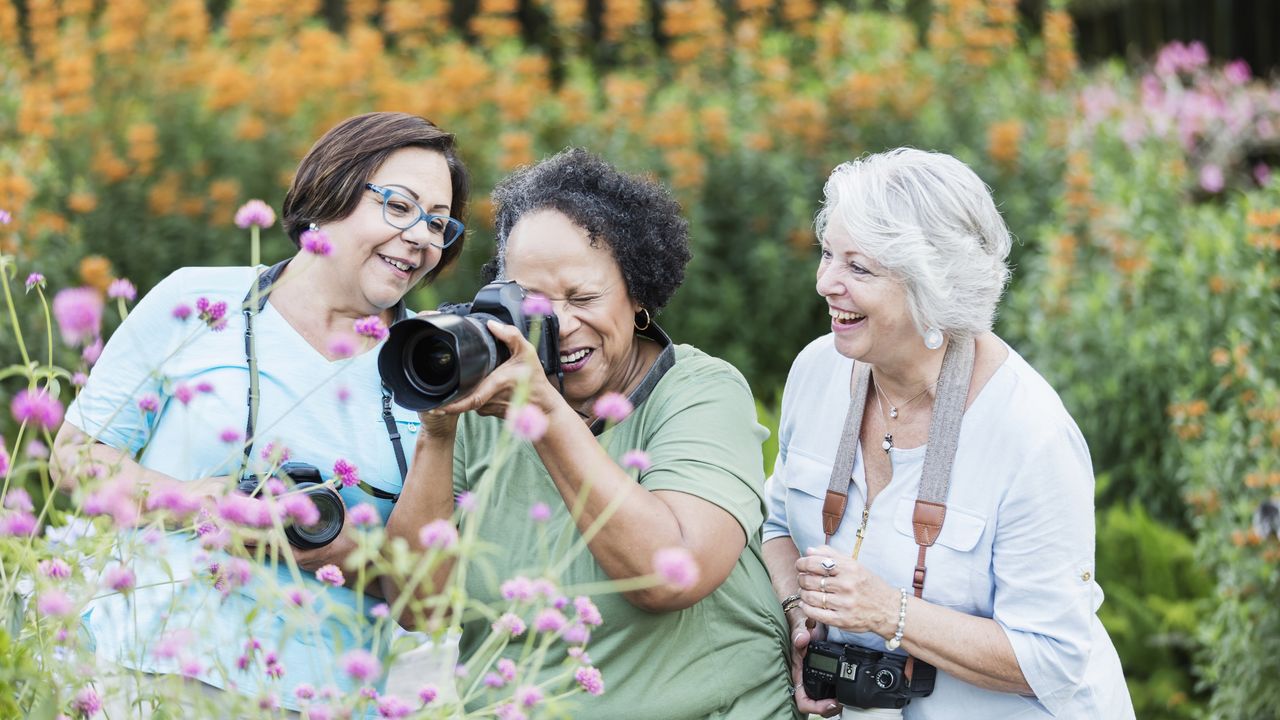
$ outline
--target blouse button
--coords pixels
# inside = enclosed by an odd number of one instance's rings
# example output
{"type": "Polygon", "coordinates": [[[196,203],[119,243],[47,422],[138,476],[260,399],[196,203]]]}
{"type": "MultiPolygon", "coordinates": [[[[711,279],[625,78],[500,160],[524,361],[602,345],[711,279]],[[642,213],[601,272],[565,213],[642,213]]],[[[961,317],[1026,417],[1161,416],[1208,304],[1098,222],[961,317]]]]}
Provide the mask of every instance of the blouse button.
{"type": "Polygon", "coordinates": [[[1092,578],[1091,572],[1085,570],[1081,575],[1081,580],[1087,582],[1092,578]]]}

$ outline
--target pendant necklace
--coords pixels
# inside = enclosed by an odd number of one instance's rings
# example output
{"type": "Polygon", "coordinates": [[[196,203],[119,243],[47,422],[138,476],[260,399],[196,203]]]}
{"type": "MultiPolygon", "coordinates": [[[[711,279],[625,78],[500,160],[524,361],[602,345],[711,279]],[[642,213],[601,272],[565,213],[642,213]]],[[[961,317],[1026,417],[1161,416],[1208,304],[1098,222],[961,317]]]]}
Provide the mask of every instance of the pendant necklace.
{"type": "Polygon", "coordinates": [[[889,432],[888,419],[896,420],[899,415],[899,408],[904,408],[919,398],[936,385],[936,381],[927,386],[904,403],[896,404],[883,393],[876,382],[873,374],[871,380],[876,393],[877,403],[881,413],[885,418],[886,431],[882,443],[882,449],[888,454],[894,447],[892,434],[889,432]],[[889,412],[885,413],[884,405],[881,399],[883,397],[889,402],[889,412]]]}

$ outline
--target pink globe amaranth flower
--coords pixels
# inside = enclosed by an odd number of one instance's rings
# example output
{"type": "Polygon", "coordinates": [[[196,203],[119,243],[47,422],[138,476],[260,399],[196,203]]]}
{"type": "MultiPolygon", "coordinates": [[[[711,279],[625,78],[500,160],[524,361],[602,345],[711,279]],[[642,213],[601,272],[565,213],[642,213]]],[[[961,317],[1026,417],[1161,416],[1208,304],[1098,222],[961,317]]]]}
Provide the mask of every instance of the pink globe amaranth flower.
{"type": "Polygon", "coordinates": [[[24,449],[24,454],[28,457],[34,459],[46,459],[50,456],[49,449],[44,443],[37,439],[31,439],[26,445],[24,449]]]}
{"type": "Polygon", "coordinates": [[[72,384],[77,387],[83,387],[87,382],[88,378],[86,374],[82,372],[76,372],[71,379],[72,384]]]}
{"type": "Polygon", "coordinates": [[[153,649],[152,653],[155,658],[165,660],[175,659],[181,656],[186,649],[191,646],[195,639],[193,630],[182,628],[164,633],[153,649]]]}
{"type": "Polygon", "coordinates": [[[383,695],[378,699],[377,704],[378,712],[381,717],[396,720],[407,717],[413,712],[413,708],[406,702],[400,698],[394,695],[383,695]]]}
{"type": "Polygon", "coordinates": [[[64,593],[55,589],[50,589],[42,592],[39,596],[37,602],[37,609],[40,614],[51,617],[64,617],[73,614],[75,608],[70,598],[64,593]]]}
{"type": "Polygon", "coordinates": [[[290,604],[296,607],[304,607],[310,604],[312,600],[312,595],[307,590],[300,588],[291,588],[286,594],[287,599],[290,604]]]}
{"type": "Polygon", "coordinates": [[[368,503],[360,503],[349,509],[347,519],[353,524],[359,527],[365,527],[377,525],[380,521],[380,515],[375,507],[368,503]]]}
{"type": "Polygon", "coordinates": [[[326,233],[317,229],[309,229],[302,232],[300,236],[300,245],[302,250],[315,255],[323,256],[327,256],[331,254],[333,247],[326,233]]]}
{"type": "Polygon", "coordinates": [[[12,215],[6,210],[0,208],[0,225],[5,225],[9,224],[12,220],[12,215]]]}
{"type": "Polygon", "coordinates": [[[436,519],[424,525],[419,532],[419,543],[426,548],[448,549],[457,544],[459,538],[457,530],[451,521],[444,519],[436,519]]]}
{"type": "Polygon", "coordinates": [[[118,592],[126,592],[132,589],[136,583],[136,575],[130,568],[120,565],[115,565],[104,571],[102,578],[102,586],[118,592]]]}
{"type": "Polygon", "coordinates": [[[186,678],[196,678],[204,672],[204,668],[200,661],[193,657],[184,657],[179,665],[179,673],[186,678]]]}
{"type": "Polygon", "coordinates": [[[13,511],[0,518],[0,536],[17,537],[29,537],[37,530],[37,519],[33,514],[23,511],[13,511]]]}
{"type": "Polygon", "coordinates": [[[1199,183],[1202,189],[1210,193],[1219,193],[1225,188],[1225,180],[1223,172],[1219,166],[1211,164],[1207,164],[1201,168],[1199,175],[1199,183]]]}
{"type": "Polygon", "coordinates": [[[572,647],[568,649],[568,655],[584,665],[592,665],[591,659],[585,648],[579,647],[572,647]]]}
{"type": "Polygon", "coordinates": [[[543,692],[537,686],[526,685],[517,689],[514,696],[516,701],[526,708],[532,708],[541,703],[544,698],[543,692]]]}
{"type": "Polygon", "coordinates": [[[111,299],[121,298],[131,302],[135,300],[137,296],[137,289],[128,279],[120,278],[112,281],[109,286],[107,292],[107,297],[111,299]]]}
{"type": "Polygon", "coordinates": [[[428,705],[435,701],[439,695],[439,691],[437,687],[433,685],[427,685],[418,690],[418,697],[423,705],[428,705]]]}
{"type": "Polygon", "coordinates": [[[385,603],[378,603],[369,609],[370,616],[379,619],[386,619],[389,615],[389,606],[385,603]]]}
{"type": "Polygon", "coordinates": [[[1237,85],[1245,85],[1252,77],[1249,64],[1244,59],[1238,59],[1227,64],[1223,69],[1223,75],[1230,84],[1237,85]]]}
{"type": "Polygon", "coordinates": [[[522,311],[525,316],[543,316],[553,314],[553,308],[551,302],[543,295],[536,293],[530,293],[524,297],[522,304],[522,311]]]}
{"type": "Polygon", "coordinates": [[[692,555],[687,549],[680,547],[671,547],[658,550],[654,555],[653,562],[656,574],[666,584],[679,589],[688,589],[697,583],[699,576],[699,569],[692,555]]]}
{"type": "Polygon", "coordinates": [[[3,505],[6,509],[34,512],[34,505],[28,492],[22,488],[12,488],[4,495],[3,505]]]}
{"type": "Polygon", "coordinates": [[[354,325],[354,330],[357,335],[372,338],[375,342],[379,342],[387,337],[388,331],[386,326],[382,319],[375,314],[355,320],[354,325]]]}
{"type": "Polygon", "coordinates": [[[201,506],[201,501],[197,498],[190,496],[178,487],[163,487],[150,490],[145,504],[148,511],[164,510],[180,518],[186,517],[198,511],[201,506]]]}
{"type": "Polygon", "coordinates": [[[289,448],[282,445],[278,448],[275,442],[273,441],[267,443],[265,447],[261,451],[260,455],[263,460],[272,461],[274,459],[281,463],[289,462],[290,456],[290,452],[289,448]]]}
{"type": "Polygon", "coordinates": [[[593,412],[597,417],[613,423],[620,422],[630,415],[634,408],[632,404],[626,396],[615,392],[608,392],[598,398],[593,405],[593,412]]]}
{"type": "Polygon", "coordinates": [[[579,619],[586,625],[595,626],[601,625],[603,621],[598,609],[591,599],[585,596],[576,596],[573,601],[574,607],[579,619]]]}
{"type": "Polygon", "coordinates": [[[97,290],[87,287],[62,289],[53,297],[52,310],[62,338],[65,344],[72,346],[83,344],[100,335],[102,317],[105,304],[102,297],[97,290]]]}
{"type": "Polygon", "coordinates": [[[145,413],[154,413],[159,410],[160,402],[158,396],[152,393],[147,393],[137,400],[137,407],[145,413]]]}
{"type": "Polygon", "coordinates": [[[549,426],[549,421],[546,415],[540,409],[528,404],[509,409],[506,418],[506,425],[515,437],[531,442],[536,442],[544,436],[549,426]]]}
{"type": "Polygon", "coordinates": [[[1260,163],[1256,164],[1253,170],[1253,176],[1255,180],[1260,187],[1265,187],[1269,184],[1272,177],[1272,172],[1269,166],[1265,163],[1260,163]]]}
{"type": "Polygon", "coordinates": [[[26,291],[29,291],[37,286],[43,287],[45,283],[45,278],[40,272],[31,272],[26,279],[25,284],[26,291]]]}
{"type": "Polygon", "coordinates": [[[337,358],[347,358],[353,356],[356,350],[356,341],[353,336],[345,333],[338,333],[328,339],[328,349],[330,354],[337,358]]]}
{"type": "Polygon", "coordinates": [[[544,522],[550,519],[551,515],[551,509],[546,503],[538,502],[530,507],[529,518],[536,522],[544,522]]]}
{"type": "Polygon", "coordinates": [[[552,608],[547,608],[540,612],[534,620],[533,625],[534,632],[543,633],[557,633],[563,629],[567,624],[567,620],[561,612],[552,608]]]}
{"type": "Polygon", "coordinates": [[[238,429],[229,427],[223,429],[219,434],[219,440],[222,442],[227,444],[238,443],[242,438],[241,433],[238,429]]]}
{"type": "Polygon", "coordinates": [[[98,337],[91,343],[85,346],[81,354],[83,359],[88,366],[94,366],[99,359],[103,350],[104,346],[102,339],[98,337]]]}
{"type": "Polygon", "coordinates": [[[99,712],[102,707],[101,700],[92,688],[86,687],[77,692],[71,706],[84,717],[91,717],[99,712]]]}
{"type": "Polygon", "coordinates": [[[495,665],[495,669],[502,678],[509,682],[515,679],[517,672],[517,667],[514,661],[508,658],[500,658],[495,665]]]}
{"type": "Polygon", "coordinates": [[[514,703],[507,703],[499,706],[495,709],[494,714],[497,720],[527,720],[527,715],[514,703]]]}
{"type": "Polygon", "coordinates": [[[340,386],[336,391],[336,397],[340,403],[345,403],[349,401],[351,393],[349,389],[345,386],[340,386]]]}
{"type": "Polygon", "coordinates": [[[225,328],[227,324],[226,312],[228,304],[224,301],[213,302],[204,297],[199,297],[195,303],[195,307],[199,317],[203,321],[214,331],[219,331],[225,328]]]}
{"type": "Polygon", "coordinates": [[[11,461],[11,459],[7,451],[3,445],[3,439],[0,437],[0,478],[8,474],[11,461]]]}
{"type": "Polygon", "coordinates": [[[575,621],[568,626],[561,634],[562,639],[567,643],[571,645],[585,645],[590,639],[591,634],[589,629],[581,623],[575,621]]]}
{"type": "Polygon", "coordinates": [[[174,388],[173,393],[174,397],[180,401],[184,405],[188,405],[195,396],[195,391],[189,386],[183,383],[179,383],[174,388]]]}
{"type": "Polygon", "coordinates": [[[205,394],[210,394],[214,392],[215,387],[210,381],[201,381],[196,384],[195,389],[198,393],[205,394]]]}
{"type": "Polygon", "coordinates": [[[236,212],[234,218],[235,225],[243,230],[254,226],[261,228],[267,228],[274,224],[276,217],[273,209],[260,199],[251,199],[239,208],[236,212]]]}
{"type": "Polygon", "coordinates": [[[340,664],[345,673],[357,681],[366,682],[376,679],[381,674],[381,668],[378,659],[366,650],[360,649],[353,649],[341,657],[340,664]]]}
{"type": "Polygon", "coordinates": [[[508,682],[500,675],[494,672],[486,673],[482,679],[482,683],[487,687],[493,689],[503,688],[508,682]]]}
{"type": "MultiPolygon", "coordinates": [[[[558,591],[555,584],[551,580],[544,578],[540,578],[532,581],[531,586],[536,595],[540,595],[544,598],[551,600],[558,598],[558,591]]],[[[564,605],[561,605],[556,608],[559,609],[564,605]]]]}
{"type": "Polygon", "coordinates": [[[527,628],[522,618],[515,614],[509,612],[503,614],[500,618],[491,625],[494,632],[499,632],[508,633],[513,637],[517,637],[524,634],[527,628]]]}
{"type": "Polygon", "coordinates": [[[63,417],[63,408],[61,403],[55,398],[49,395],[45,387],[35,390],[21,390],[16,394],[11,402],[10,408],[13,416],[19,423],[25,422],[35,427],[55,432],[61,424],[63,417]]]}
{"type": "Polygon", "coordinates": [[[219,517],[228,522],[248,527],[266,528],[272,526],[272,516],[271,509],[265,501],[243,495],[232,493],[220,499],[217,504],[217,512],[219,517]]]}
{"type": "Polygon", "coordinates": [[[638,449],[632,449],[623,454],[621,461],[623,467],[629,469],[635,469],[641,472],[646,471],[652,467],[651,459],[645,451],[638,449]]]}
{"type": "Polygon", "coordinates": [[[327,705],[314,705],[308,707],[304,715],[307,720],[335,720],[335,711],[327,705]]]}
{"type": "Polygon", "coordinates": [[[52,579],[65,579],[71,576],[72,571],[70,565],[60,558],[54,558],[41,561],[38,564],[38,569],[41,574],[52,579]]]}
{"type": "Polygon", "coordinates": [[[308,683],[301,683],[294,687],[294,696],[300,700],[310,700],[314,698],[316,694],[315,688],[308,683]]]}
{"type": "Polygon", "coordinates": [[[316,572],[316,578],[320,581],[335,587],[343,586],[345,579],[342,572],[335,564],[328,564],[319,568],[316,572]]]}
{"type": "Polygon", "coordinates": [[[522,601],[527,601],[533,599],[535,595],[535,589],[532,581],[522,576],[518,576],[502,583],[500,590],[502,597],[507,600],[522,601]]]}
{"type": "Polygon", "coordinates": [[[476,498],[475,494],[469,491],[464,491],[455,496],[455,504],[460,510],[468,512],[474,511],[476,504],[476,498]]]}
{"type": "Polygon", "coordinates": [[[192,307],[184,303],[179,303],[172,308],[171,313],[172,317],[181,321],[185,321],[190,318],[193,312],[192,307]]]}
{"type": "Polygon", "coordinates": [[[337,476],[344,487],[352,487],[360,483],[357,467],[345,460],[340,458],[335,463],[333,467],[333,474],[337,476]]]}
{"type": "Polygon", "coordinates": [[[593,696],[598,696],[604,693],[605,689],[604,681],[601,673],[596,667],[583,667],[576,670],[574,676],[576,681],[582,690],[593,696]]]}
{"type": "Polygon", "coordinates": [[[302,525],[312,525],[320,520],[320,513],[313,500],[305,494],[296,493],[285,496],[282,501],[285,516],[292,519],[296,523],[302,525]]]}

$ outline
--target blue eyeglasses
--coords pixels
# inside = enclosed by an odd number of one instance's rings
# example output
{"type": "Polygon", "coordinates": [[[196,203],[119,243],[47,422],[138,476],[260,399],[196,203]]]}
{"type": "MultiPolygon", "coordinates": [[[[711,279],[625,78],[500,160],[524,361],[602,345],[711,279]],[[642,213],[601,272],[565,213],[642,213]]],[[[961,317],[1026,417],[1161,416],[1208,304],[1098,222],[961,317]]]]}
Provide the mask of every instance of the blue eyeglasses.
{"type": "Polygon", "coordinates": [[[396,189],[382,187],[371,183],[366,183],[364,187],[382,196],[383,219],[388,225],[403,231],[411,228],[420,222],[425,222],[430,233],[441,239],[428,241],[434,248],[445,249],[461,237],[466,227],[462,222],[452,217],[427,213],[419,204],[406,194],[396,189]]]}

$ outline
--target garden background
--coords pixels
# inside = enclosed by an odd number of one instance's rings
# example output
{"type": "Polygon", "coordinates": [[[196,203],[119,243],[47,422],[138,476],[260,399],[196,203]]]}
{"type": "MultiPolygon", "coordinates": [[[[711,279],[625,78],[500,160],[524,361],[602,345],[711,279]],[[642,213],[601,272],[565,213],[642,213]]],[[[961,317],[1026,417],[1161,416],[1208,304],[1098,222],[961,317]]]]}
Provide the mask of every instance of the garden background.
{"type": "MultiPolygon", "coordinates": [[[[695,258],[684,286],[661,319],[671,335],[734,362],[752,382],[763,422],[771,422],[790,360],[827,326],[826,310],[812,288],[816,254],[811,223],[825,176],[842,160],[900,145],[944,151],[966,160],[991,186],[1017,241],[1013,283],[1002,306],[998,331],[1054,384],[1089,440],[1098,480],[1097,574],[1107,594],[1101,613],[1124,661],[1139,718],[1280,718],[1280,539],[1253,525],[1255,508],[1280,491],[1280,351],[1274,329],[1280,307],[1280,85],[1275,76],[1278,9],[1268,2],[929,0],[209,0],[0,0],[0,206],[13,220],[0,228],[0,253],[13,256],[18,278],[39,270],[53,289],[131,279],[143,292],[178,266],[246,263],[249,248],[231,222],[239,204],[260,197],[278,210],[293,167],[315,138],[339,119],[373,109],[424,114],[457,134],[476,183],[467,247],[458,267],[414,298],[415,307],[471,297],[492,244],[489,190],[504,173],[569,145],[586,146],[625,168],[653,173],[674,187],[691,223],[695,258]],[[1199,33],[1212,47],[1177,42],[1199,33]]],[[[40,495],[41,453],[14,445],[10,473],[40,495]]],[[[34,293],[13,298],[21,324],[42,328],[44,315],[34,293]]],[[[264,234],[264,258],[274,260],[293,250],[276,225],[264,234]]],[[[0,685],[21,679],[18,654],[0,653],[0,685]]],[[[0,344],[0,367],[20,361],[7,326],[0,344]]],[[[22,386],[12,378],[0,386],[4,406],[22,386]]],[[[57,347],[66,368],[83,363],[75,351],[57,347]]],[[[17,425],[5,415],[0,434],[14,439],[17,425]]]]}

